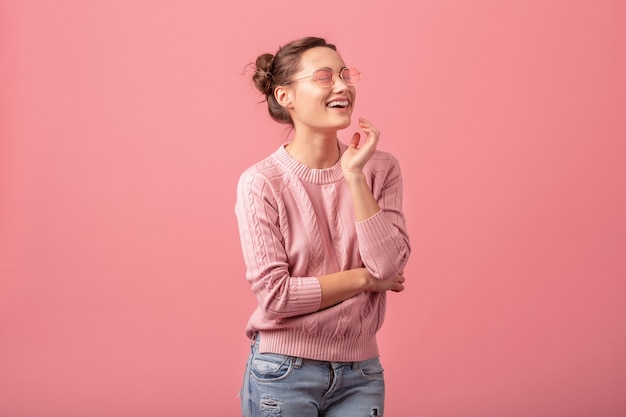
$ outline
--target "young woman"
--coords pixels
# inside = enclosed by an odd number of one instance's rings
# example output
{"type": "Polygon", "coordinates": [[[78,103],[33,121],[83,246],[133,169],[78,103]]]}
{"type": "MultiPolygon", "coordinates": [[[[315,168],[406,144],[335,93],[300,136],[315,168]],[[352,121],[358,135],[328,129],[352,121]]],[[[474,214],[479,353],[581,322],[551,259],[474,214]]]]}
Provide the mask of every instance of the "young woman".
{"type": "Polygon", "coordinates": [[[376,339],[385,314],[385,292],[404,290],[403,269],[409,257],[410,247],[402,207],[402,179],[397,159],[376,149],[380,133],[367,119],[358,119],[366,139],[355,133],[349,145],[339,142],[337,132],[350,126],[360,74],[358,69],[347,67],[333,45],[320,38],[308,37],[285,44],[274,55],[262,54],[257,58],[253,81],[266,99],[270,115],[275,121],[293,126],[293,139],[243,173],[238,183],[236,209],[247,276],[259,305],[249,320],[246,331],[252,345],[241,393],[243,416],[317,417],[382,416],[384,408],[384,383],[376,339]]]}

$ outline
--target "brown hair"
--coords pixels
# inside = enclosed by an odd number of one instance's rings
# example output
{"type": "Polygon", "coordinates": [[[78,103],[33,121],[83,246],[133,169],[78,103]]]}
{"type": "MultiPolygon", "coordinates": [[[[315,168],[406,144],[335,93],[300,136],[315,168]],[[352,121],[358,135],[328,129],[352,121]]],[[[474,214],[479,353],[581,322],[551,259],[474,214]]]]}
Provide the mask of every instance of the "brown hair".
{"type": "Polygon", "coordinates": [[[275,87],[282,85],[289,81],[299,69],[301,55],[309,49],[316,47],[326,47],[336,50],[335,45],[326,42],[326,40],[318,37],[305,37],[293,41],[280,47],[275,55],[269,53],[265,53],[258,56],[255,65],[255,69],[252,79],[255,86],[265,97],[267,103],[270,116],[276,121],[283,124],[289,124],[293,126],[293,122],[289,114],[276,100],[274,96],[274,91],[275,87]]]}

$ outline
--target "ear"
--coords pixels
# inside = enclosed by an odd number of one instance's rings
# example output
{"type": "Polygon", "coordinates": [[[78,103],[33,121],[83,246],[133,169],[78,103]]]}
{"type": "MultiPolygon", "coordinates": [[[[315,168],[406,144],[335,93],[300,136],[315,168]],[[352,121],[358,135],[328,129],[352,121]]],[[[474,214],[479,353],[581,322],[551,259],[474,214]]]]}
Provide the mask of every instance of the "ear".
{"type": "Polygon", "coordinates": [[[282,107],[289,108],[293,108],[293,90],[286,86],[279,86],[274,89],[274,96],[276,100],[282,107]]]}

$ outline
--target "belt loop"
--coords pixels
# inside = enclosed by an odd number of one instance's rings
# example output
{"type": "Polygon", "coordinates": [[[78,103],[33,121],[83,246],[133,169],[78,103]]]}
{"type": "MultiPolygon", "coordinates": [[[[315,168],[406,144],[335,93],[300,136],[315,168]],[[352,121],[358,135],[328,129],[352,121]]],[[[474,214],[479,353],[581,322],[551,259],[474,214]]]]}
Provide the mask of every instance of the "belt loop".
{"type": "Polygon", "coordinates": [[[359,362],[352,362],[352,370],[354,371],[358,370],[359,366],[359,362]]]}
{"type": "Polygon", "coordinates": [[[258,332],[255,332],[252,336],[250,340],[250,346],[253,347],[257,342],[257,338],[258,340],[259,336],[258,332]]]}
{"type": "Polygon", "coordinates": [[[292,359],[295,359],[294,363],[294,367],[297,369],[301,368],[303,362],[303,358],[301,357],[295,357],[292,359]]]}

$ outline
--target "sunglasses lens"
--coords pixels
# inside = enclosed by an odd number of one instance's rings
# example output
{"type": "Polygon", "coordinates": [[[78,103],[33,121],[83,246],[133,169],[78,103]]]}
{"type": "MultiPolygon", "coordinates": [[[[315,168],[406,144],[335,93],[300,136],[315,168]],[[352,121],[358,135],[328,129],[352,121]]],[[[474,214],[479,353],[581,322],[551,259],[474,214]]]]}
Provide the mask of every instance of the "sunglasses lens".
{"type": "Polygon", "coordinates": [[[326,69],[320,69],[322,70],[317,70],[314,74],[314,79],[319,85],[324,86],[328,86],[332,85],[332,73],[330,70],[326,69]]]}
{"type": "Polygon", "coordinates": [[[355,68],[344,68],[341,74],[341,77],[346,84],[350,86],[353,86],[357,84],[360,80],[360,75],[359,71],[355,68]]]}
{"type": "MultiPolygon", "coordinates": [[[[314,72],[314,79],[317,84],[323,87],[329,87],[333,85],[333,74],[331,70],[327,69],[321,69],[314,72]]],[[[349,86],[353,86],[357,84],[360,80],[360,75],[359,71],[355,68],[344,68],[341,72],[341,78],[345,84],[349,86]]]]}

